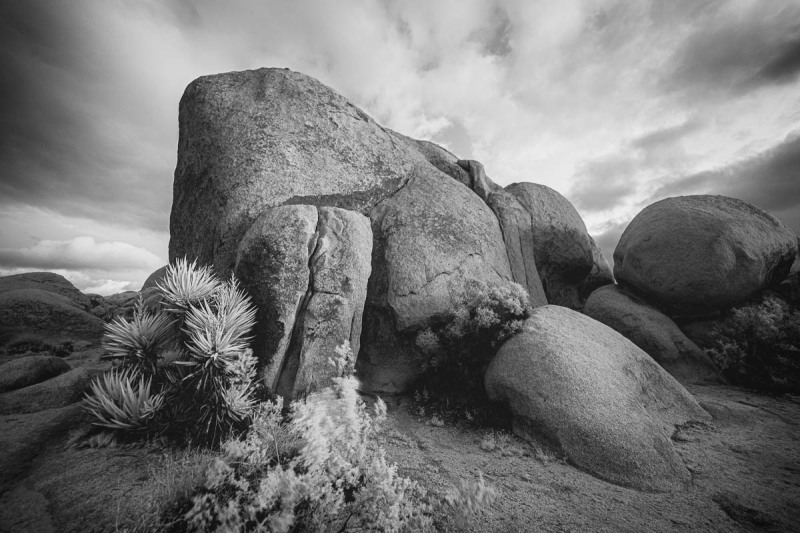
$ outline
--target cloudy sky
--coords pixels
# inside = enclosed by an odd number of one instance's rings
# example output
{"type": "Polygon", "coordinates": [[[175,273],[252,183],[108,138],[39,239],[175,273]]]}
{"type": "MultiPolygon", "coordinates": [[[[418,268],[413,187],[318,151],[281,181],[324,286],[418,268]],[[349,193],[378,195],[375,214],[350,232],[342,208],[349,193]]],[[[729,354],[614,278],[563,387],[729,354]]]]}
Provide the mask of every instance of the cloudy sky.
{"type": "Polygon", "coordinates": [[[501,184],[532,180],[555,188],[574,203],[609,258],[621,230],[642,207],[663,197],[712,192],[742,198],[770,211],[800,233],[800,2],[794,0],[533,1],[529,0],[267,1],[0,0],[0,275],[38,269],[62,273],[84,291],[105,294],[138,288],[147,275],[167,261],[168,226],[177,143],[177,106],[184,87],[199,75],[267,66],[288,67],[319,78],[362,108],[379,122],[404,134],[441,143],[460,157],[480,160],[493,180],[501,184]]]}

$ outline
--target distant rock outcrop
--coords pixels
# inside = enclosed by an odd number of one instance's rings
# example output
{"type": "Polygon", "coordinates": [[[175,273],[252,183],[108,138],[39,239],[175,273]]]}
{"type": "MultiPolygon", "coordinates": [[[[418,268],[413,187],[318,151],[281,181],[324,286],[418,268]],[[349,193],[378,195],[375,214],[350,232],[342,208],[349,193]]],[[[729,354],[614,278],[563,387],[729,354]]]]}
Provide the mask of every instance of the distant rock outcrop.
{"type": "Polygon", "coordinates": [[[96,342],[103,336],[105,322],[86,311],[72,299],[57,293],[46,290],[31,288],[23,288],[0,293],[0,319],[6,344],[14,342],[24,336],[31,336],[51,344],[56,344],[83,340],[96,342]]]}
{"type": "Polygon", "coordinates": [[[84,294],[69,281],[61,275],[49,272],[30,272],[13,275],[0,277],[0,293],[28,289],[39,290],[51,293],[57,294],[67,299],[83,310],[87,310],[91,308],[91,303],[89,297],[84,294]]]}
{"type": "Polygon", "coordinates": [[[486,371],[485,384],[490,398],[508,403],[514,416],[514,432],[521,436],[534,439],[543,438],[566,453],[570,462],[608,481],[646,491],[670,491],[686,487],[692,476],[673,447],[670,439],[677,425],[693,420],[711,420],[709,416],[683,387],[639,348],[612,329],[582,314],[557,306],[535,308],[521,333],[504,343],[486,371]]]}
{"type": "Polygon", "coordinates": [[[631,292],[621,289],[616,285],[609,285],[600,288],[593,292],[584,306],[583,313],[620,333],[647,353],[674,377],[683,382],[695,382],[720,380],[719,374],[710,359],[695,343],[688,339],[674,322],[662,312],[651,306],[631,292]]]}
{"type": "Polygon", "coordinates": [[[339,208],[302,205],[285,205],[265,210],[253,224],[240,243],[235,266],[235,273],[258,307],[255,352],[264,365],[263,375],[268,389],[288,397],[294,397],[327,386],[335,371],[328,360],[336,347],[348,340],[356,354],[359,349],[362,317],[371,262],[372,237],[369,220],[361,214],[339,208]]]}
{"type": "Polygon", "coordinates": [[[785,224],[770,214],[743,201],[722,196],[699,195],[668,198],[646,207],[631,222],[623,233],[614,253],[614,274],[620,284],[632,287],[650,303],[673,315],[703,315],[741,303],[765,288],[784,279],[798,252],[797,237],[785,224]]]}

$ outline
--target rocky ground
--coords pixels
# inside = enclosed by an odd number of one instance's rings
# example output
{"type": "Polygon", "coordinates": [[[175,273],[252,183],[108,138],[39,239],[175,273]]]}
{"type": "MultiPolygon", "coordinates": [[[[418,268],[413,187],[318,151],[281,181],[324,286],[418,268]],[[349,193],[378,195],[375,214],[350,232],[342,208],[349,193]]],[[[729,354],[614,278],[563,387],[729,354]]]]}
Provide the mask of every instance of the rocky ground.
{"type": "MultiPolygon", "coordinates": [[[[680,492],[653,494],[613,485],[578,470],[548,448],[533,446],[508,434],[459,423],[432,424],[429,417],[415,415],[413,401],[405,397],[390,397],[388,422],[384,432],[384,447],[403,475],[414,478],[439,497],[462,480],[476,480],[479,473],[500,495],[485,513],[467,521],[455,516],[441,516],[436,520],[441,530],[460,531],[796,531],[800,516],[800,397],[769,397],[724,386],[696,386],[689,389],[714,418],[710,424],[696,424],[676,430],[672,440],[693,475],[691,486],[680,492]]],[[[77,406],[68,406],[35,413],[0,416],[0,532],[68,531],[79,532],[131,531],[145,522],[158,500],[174,496],[176,488],[190,486],[197,478],[208,455],[192,454],[180,461],[156,444],[128,447],[83,448],[74,444],[75,428],[86,422],[77,406]]],[[[98,370],[98,349],[71,354],[70,363],[98,370]]]]}

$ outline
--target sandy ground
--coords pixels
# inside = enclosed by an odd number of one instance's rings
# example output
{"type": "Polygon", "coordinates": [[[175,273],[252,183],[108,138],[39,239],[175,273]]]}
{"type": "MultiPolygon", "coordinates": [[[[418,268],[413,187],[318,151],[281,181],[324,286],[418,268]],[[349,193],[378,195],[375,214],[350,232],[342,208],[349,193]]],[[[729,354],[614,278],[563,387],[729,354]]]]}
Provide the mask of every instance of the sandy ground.
{"type": "MultiPolygon", "coordinates": [[[[449,487],[465,479],[476,480],[479,472],[500,494],[492,506],[479,516],[464,520],[454,515],[437,516],[437,525],[443,531],[514,532],[783,531],[800,531],[800,398],[762,396],[731,387],[690,387],[699,401],[715,418],[710,425],[693,425],[676,430],[672,440],[693,475],[692,485],[682,492],[662,494],[643,493],[608,483],[576,469],[544,448],[527,443],[508,434],[459,424],[432,425],[429,418],[414,415],[409,398],[389,398],[389,415],[382,439],[390,460],[397,464],[401,473],[417,480],[435,495],[442,496],[449,487]],[[488,434],[494,435],[495,449],[482,444],[488,434]]],[[[123,531],[136,520],[153,488],[153,469],[162,458],[154,447],[79,449],[66,445],[66,434],[44,446],[21,473],[8,481],[0,498],[0,531],[30,532],[65,531],[86,532],[123,531]]],[[[0,420],[0,432],[13,427],[12,421],[0,420]]]]}
{"type": "Polygon", "coordinates": [[[446,487],[465,479],[475,480],[480,471],[487,482],[499,490],[499,496],[488,512],[465,523],[450,518],[442,523],[443,529],[482,532],[564,531],[609,532],[686,531],[800,531],[800,398],[768,398],[728,387],[690,387],[700,403],[715,417],[711,424],[690,426],[677,430],[672,439],[694,478],[685,492],[662,494],[645,493],[613,485],[580,471],[545,450],[508,435],[495,436],[495,442],[504,442],[493,451],[485,451],[480,445],[488,431],[455,425],[433,426],[429,420],[411,415],[407,400],[392,400],[386,442],[387,453],[403,472],[434,491],[444,494],[446,487]]]}

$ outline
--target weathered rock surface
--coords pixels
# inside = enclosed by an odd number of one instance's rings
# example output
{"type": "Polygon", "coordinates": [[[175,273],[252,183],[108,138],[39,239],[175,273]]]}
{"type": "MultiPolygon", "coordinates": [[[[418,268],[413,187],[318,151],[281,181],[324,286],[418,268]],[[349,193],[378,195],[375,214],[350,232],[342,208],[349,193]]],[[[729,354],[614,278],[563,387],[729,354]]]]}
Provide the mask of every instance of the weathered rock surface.
{"type": "Polygon", "coordinates": [[[482,163],[470,160],[458,160],[456,164],[468,174],[466,185],[478,195],[489,207],[498,219],[514,281],[527,288],[532,308],[548,304],[537,268],[534,250],[535,246],[534,229],[530,214],[513,195],[491,181],[486,175],[482,163]]]}
{"type": "Polygon", "coordinates": [[[71,369],[70,365],[60,358],[46,355],[35,355],[18,358],[0,366],[0,393],[21,388],[41,382],[64,373],[71,369]]]}
{"type": "Polygon", "coordinates": [[[413,346],[413,332],[452,312],[469,279],[498,284],[513,281],[497,218],[476,194],[431,166],[421,166],[406,186],[372,210],[371,216],[374,239],[372,268],[364,316],[364,333],[357,368],[361,377],[372,391],[397,392],[405,390],[420,373],[423,361],[413,346]]]}
{"type": "Polygon", "coordinates": [[[186,255],[214,266],[223,276],[232,269],[240,240],[257,216],[266,208],[284,204],[330,205],[356,211],[366,215],[374,205],[399,189],[407,180],[416,165],[427,162],[417,150],[402,142],[339,94],[311,77],[284,69],[260,69],[200,77],[187,87],[180,102],[178,162],[175,173],[173,206],[170,224],[170,260],[186,255]]]}
{"type": "Polygon", "coordinates": [[[621,289],[615,285],[608,285],[595,290],[585,303],[583,313],[617,331],[643,350],[673,376],[682,382],[719,381],[719,375],[711,360],[695,343],[688,339],[674,322],[660,311],[645,302],[634,294],[621,289]]]}
{"type": "Polygon", "coordinates": [[[496,184],[485,174],[485,170],[481,162],[470,160],[460,160],[450,152],[432,142],[415,140],[395,133],[400,138],[416,147],[433,166],[475,192],[490,208],[498,219],[514,281],[520,284],[528,290],[531,306],[536,307],[548,304],[535,263],[534,252],[533,228],[530,215],[512,195],[496,184]]]}
{"type": "Polygon", "coordinates": [[[638,347],[610,328],[577,312],[557,306],[535,308],[521,333],[504,343],[490,364],[485,377],[486,390],[491,399],[508,402],[514,416],[514,433],[527,438],[544,438],[562,449],[573,464],[611,482],[647,491],[669,491],[685,487],[692,477],[669,440],[677,425],[692,420],[710,420],[709,416],[683,387],[638,347]]]}
{"type": "Polygon", "coordinates": [[[18,289],[0,293],[0,320],[8,343],[23,335],[33,336],[53,344],[69,341],[85,340],[96,341],[102,337],[104,329],[103,321],[85,311],[77,304],[65,296],[41,289],[18,289]]]}
{"type": "Polygon", "coordinates": [[[18,474],[24,471],[29,461],[46,445],[58,436],[63,435],[80,421],[83,415],[80,406],[72,405],[67,407],[45,410],[33,414],[0,416],[0,480],[0,493],[5,492],[18,474]]]}
{"type": "Polygon", "coordinates": [[[0,497],[0,531],[19,533],[52,533],[56,532],[52,519],[47,511],[48,501],[40,492],[18,484],[14,489],[7,492],[0,497]]]}
{"type": "Polygon", "coordinates": [[[9,392],[0,395],[0,415],[33,413],[66,406],[81,400],[90,380],[89,372],[84,368],[76,368],[58,376],[42,382],[9,392]]]}
{"type": "Polygon", "coordinates": [[[580,310],[582,303],[579,286],[591,273],[595,263],[591,240],[584,223],[579,214],[569,201],[553,189],[543,185],[531,183],[516,183],[505,187],[530,214],[533,226],[534,254],[538,271],[549,303],[580,310]]]}
{"type": "Polygon", "coordinates": [[[742,201],[722,196],[699,195],[668,198],[648,206],[634,218],[623,233],[614,254],[614,274],[620,284],[632,286],[651,303],[671,314],[700,315],[740,303],[764,288],[785,278],[797,253],[797,237],[784,223],[764,211],[742,201]]]}
{"type": "Polygon", "coordinates": [[[57,294],[66,298],[84,310],[88,310],[91,305],[88,296],[85,295],[70,282],[61,275],[49,272],[31,272],[1,277],[0,278],[0,293],[26,289],[35,289],[57,294]]]}
{"type": "Polygon", "coordinates": [[[362,315],[370,270],[372,239],[369,219],[357,213],[338,208],[303,205],[286,205],[265,210],[245,235],[238,250],[235,272],[258,307],[255,352],[264,363],[265,383],[274,391],[288,397],[294,397],[327,385],[334,372],[328,360],[336,346],[349,341],[355,354],[359,350],[362,315]]]}

